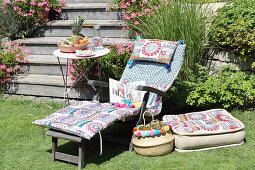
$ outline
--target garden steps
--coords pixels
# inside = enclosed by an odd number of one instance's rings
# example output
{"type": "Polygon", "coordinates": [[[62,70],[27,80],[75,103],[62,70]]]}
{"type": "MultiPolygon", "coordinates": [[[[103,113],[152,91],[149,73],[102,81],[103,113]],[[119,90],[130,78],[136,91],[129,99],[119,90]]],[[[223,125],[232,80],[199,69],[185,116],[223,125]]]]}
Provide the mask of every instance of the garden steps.
{"type": "MultiPolygon", "coordinates": [[[[27,75],[20,75],[16,76],[12,82],[7,84],[5,88],[5,93],[10,94],[17,94],[33,96],[55,97],[62,97],[63,99],[64,93],[64,87],[63,80],[62,76],[50,75],[29,74],[27,75]]],[[[93,95],[93,93],[89,90],[83,88],[77,87],[73,88],[68,94],[69,98],[76,99],[92,99],[93,95]]],[[[69,84],[70,80],[68,77],[68,87],[70,87],[69,84]]]]}
{"type": "MultiPolygon", "coordinates": [[[[29,49],[31,50],[31,54],[44,55],[52,54],[57,48],[58,50],[57,43],[60,39],[61,40],[68,38],[69,37],[35,37],[37,38],[33,38],[21,39],[16,42],[18,42],[22,44],[25,44],[25,49],[29,49]]],[[[111,38],[111,37],[107,39],[103,37],[103,41],[105,45],[109,45],[113,42],[118,42],[118,44],[124,44],[132,42],[127,38],[111,38]]],[[[90,37],[89,40],[90,41],[91,41],[90,37]]]]}
{"type": "MultiPolygon", "coordinates": [[[[94,30],[92,25],[97,24],[102,25],[100,30],[102,37],[108,36],[109,39],[102,38],[105,45],[109,45],[113,42],[121,44],[125,44],[130,42],[125,31],[121,28],[126,25],[121,19],[121,15],[118,11],[106,12],[107,3],[112,2],[112,0],[67,0],[61,14],[61,20],[54,20],[49,22],[43,26],[40,27],[40,37],[21,39],[17,41],[25,45],[25,49],[30,49],[31,53],[27,55],[28,63],[21,65],[20,75],[16,76],[14,80],[6,85],[6,93],[11,94],[15,94],[37,96],[42,96],[64,98],[64,87],[62,75],[59,67],[57,58],[52,54],[57,48],[57,42],[71,36],[71,26],[76,17],[84,15],[85,19],[81,33],[89,38],[93,37],[94,30]]],[[[76,99],[91,99],[92,95],[91,91],[77,87],[70,91],[69,97],[76,99]]],[[[61,59],[61,63],[65,72],[65,59],[61,59]]]]}
{"type": "MultiPolygon", "coordinates": [[[[122,31],[122,27],[127,25],[122,21],[120,20],[85,20],[82,28],[81,32],[84,36],[88,36],[92,37],[94,33],[93,25],[98,24],[101,26],[100,29],[101,36],[104,37],[108,36],[109,37],[114,37],[118,38],[123,37],[123,38],[127,37],[127,31],[122,31]]],[[[40,29],[43,35],[47,37],[56,37],[56,36],[60,37],[65,36],[63,37],[71,36],[72,34],[71,26],[73,25],[74,20],[55,20],[51,22],[50,22],[45,26],[40,27],[40,29]]]]}
{"type": "Polygon", "coordinates": [[[116,11],[109,12],[105,11],[106,7],[107,7],[107,3],[70,3],[72,4],[67,4],[63,7],[61,16],[65,19],[71,20],[76,18],[79,16],[83,16],[88,20],[121,20],[122,16],[122,15],[120,12],[116,11]]]}

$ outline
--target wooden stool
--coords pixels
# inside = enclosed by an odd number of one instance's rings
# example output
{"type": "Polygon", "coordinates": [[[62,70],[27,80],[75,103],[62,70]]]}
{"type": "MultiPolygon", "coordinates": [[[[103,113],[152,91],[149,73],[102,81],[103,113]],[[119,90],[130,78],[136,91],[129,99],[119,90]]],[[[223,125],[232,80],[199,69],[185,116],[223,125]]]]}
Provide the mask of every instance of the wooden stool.
{"type": "Polygon", "coordinates": [[[47,136],[51,136],[52,138],[52,162],[56,162],[54,161],[59,160],[70,162],[73,163],[78,164],[78,169],[80,169],[84,168],[84,144],[85,140],[83,138],[70,134],[63,132],[58,131],[51,129],[49,129],[46,133],[47,136]],[[78,151],[79,155],[77,156],[72,155],[59,152],[57,152],[57,146],[58,138],[74,141],[79,143],[79,146],[78,151]]]}

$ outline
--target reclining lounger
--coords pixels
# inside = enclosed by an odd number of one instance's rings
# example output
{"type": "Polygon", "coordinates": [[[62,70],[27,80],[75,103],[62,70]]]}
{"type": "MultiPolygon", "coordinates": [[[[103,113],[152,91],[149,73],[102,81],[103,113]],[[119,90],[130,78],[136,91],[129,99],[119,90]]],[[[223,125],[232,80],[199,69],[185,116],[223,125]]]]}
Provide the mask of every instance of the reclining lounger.
{"type": "MultiPolygon", "coordinates": [[[[122,108],[113,106],[112,103],[101,103],[97,101],[82,101],[62,109],[43,119],[34,121],[33,124],[48,128],[50,128],[46,133],[47,135],[52,136],[52,162],[56,159],[70,162],[77,163],[79,168],[84,168],[84,139],[90,140],[95,135],[113,123],[124,118],[142,113],[147,109],[148,109],[156,115],[160,113],[162,104],[161,101],[162,96],[166,96],[165,92],[169,89],[177,75],[181,67],[186,45],[182,44],[178,44],[176,49],[171,59],[170,64],[166,68],[166,64],[152,61],[136,60],[129,61],[124,71],[120,81],[126,84],[138,81],[145,81],[145,86],[138,86],[136,90],[146,91],[141,107],[133,108],[122,108]],[[58,152],[56,152],[57,142],[57,138],[61,138],[74,141],[80,143],[79,152],[79,156],[77,157],[58,152]]],[[[104,87],[108,87],[108,83],[91,80],[87,83],[91,85],[104,87]]],[[[136,44],[133,51],[137,53],[137,46],[136,44]]]]}
{"type": "Polygon", "coordinates": [[[225,147],[232,146],[241,145],[244,143],[245,133],[244,129],[245,127],[243,123],[232,116],[230,113],[223,109],[213,109],[211,110],[203,111],[177,115],[165,115],[162,120],[167,123],[173,127],[172,128],[174,134],[175,140],[175,150],[179,152],[185,152],[206,150],[225,147]]]}

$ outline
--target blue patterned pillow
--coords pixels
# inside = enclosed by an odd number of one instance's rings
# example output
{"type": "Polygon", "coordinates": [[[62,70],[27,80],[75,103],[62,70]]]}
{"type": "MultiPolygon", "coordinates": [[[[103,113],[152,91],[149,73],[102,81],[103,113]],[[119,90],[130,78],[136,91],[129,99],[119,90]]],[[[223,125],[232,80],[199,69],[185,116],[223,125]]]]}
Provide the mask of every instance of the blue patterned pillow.
{"type": "Polygon", "coordinates": [[[144,39],[140,39],[135,42],[134,50],[130,58],[131,62],[133,60],[145,60],[158,62],[162,63],[169,64],[178,45],[178,42],[167,41],[161,40],[154,40],[144,39]]]}

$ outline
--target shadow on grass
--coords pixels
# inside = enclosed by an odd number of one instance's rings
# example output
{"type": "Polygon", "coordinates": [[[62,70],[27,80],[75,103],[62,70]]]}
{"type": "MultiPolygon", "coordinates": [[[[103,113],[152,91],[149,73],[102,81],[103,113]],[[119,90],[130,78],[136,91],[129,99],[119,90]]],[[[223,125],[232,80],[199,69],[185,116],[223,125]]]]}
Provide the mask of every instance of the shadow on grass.
{"type": "MultiPolygon", "coordinates": [[[[111,159],[119,155],[125,151],[128,151],[129,147],[129,143],[131,139],[132,134],[132,130],[134,122],[129,122],[127,123],[116,123],[111,126],[105,130],[104,130],[102,134],[103,144],[102,142],[103,148],[103,153],[102,155],[98,154],[100,153],[100,141],[99,136],[98,134],[90,140],[85,140],[85,168],[87,164],[95,164],[99,165],[110,160],[111,159]]],[[[74,155],[78,156],[78,149],[79,143],[73,142],[74,141],[69,141],[63,144],[60,144],[67,140],[61,139],[60,139],[58,143],[57,151],[60,152],[72,155],[74,155]]],[[[76,164],[58,160],[56,161],[64,162],[69,164],[78,165],[76,164]]],[[[50,153],[53,151],[50,149],[46,151],[50,153]]]]}

